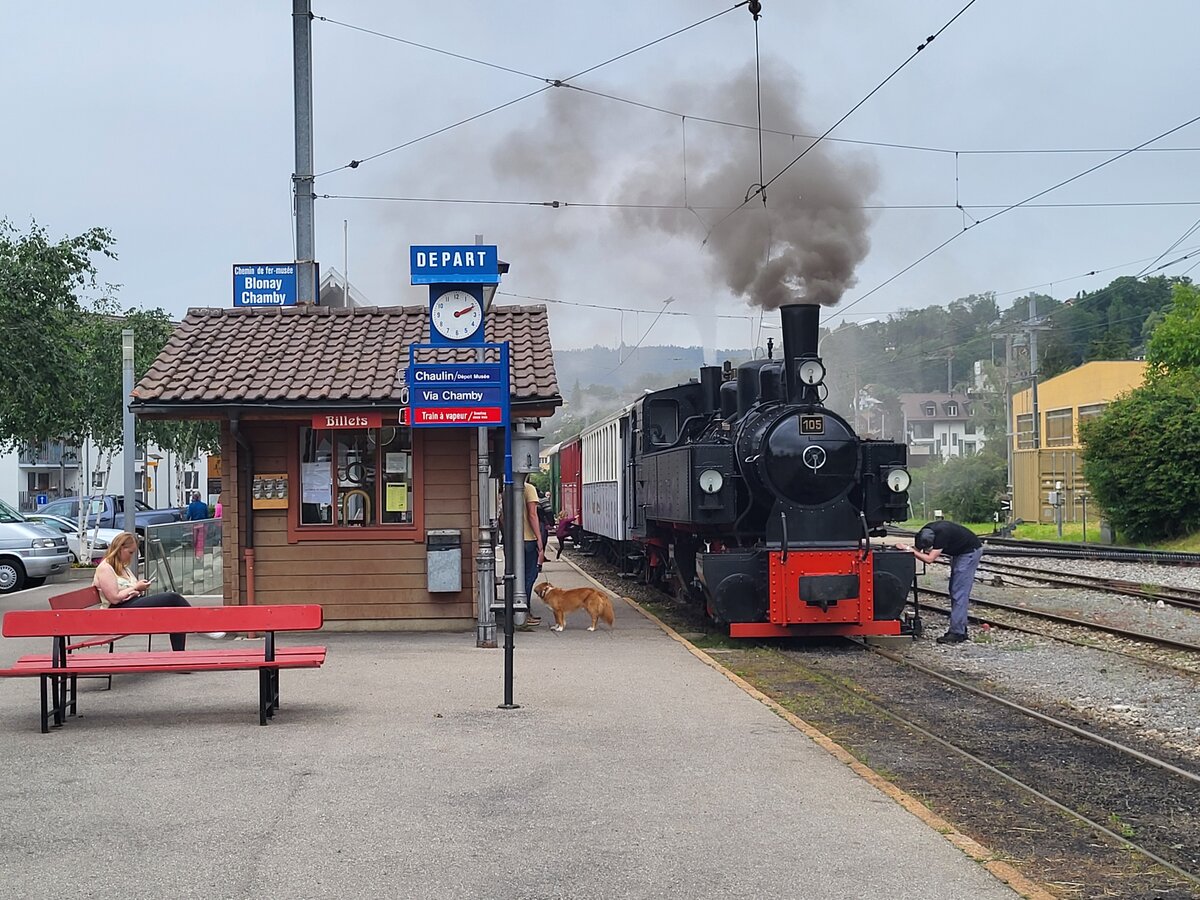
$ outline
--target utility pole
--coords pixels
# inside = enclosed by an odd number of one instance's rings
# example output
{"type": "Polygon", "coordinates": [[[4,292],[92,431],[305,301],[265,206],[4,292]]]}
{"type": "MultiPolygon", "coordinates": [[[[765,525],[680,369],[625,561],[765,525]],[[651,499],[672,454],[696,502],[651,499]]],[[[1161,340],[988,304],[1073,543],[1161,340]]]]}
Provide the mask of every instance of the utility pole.
{"type": "Polygon", "coordinates": [[[136,534],[135,473],[135,458],[136,452],[134,415],[130,407],[131,398],[134,386],[134,330],[126,327],[122,332],[122,396],[123,450],[124,504],[124,530],[132,534],[136,534]]]}
{"type": "Polygon", "coordinates": [[[297,300],[299,304],[316,304],[314,187],[312,119],[311,22],[311,0],[293,0],[295,170],[293,181],[295,199],[297,300]]]}

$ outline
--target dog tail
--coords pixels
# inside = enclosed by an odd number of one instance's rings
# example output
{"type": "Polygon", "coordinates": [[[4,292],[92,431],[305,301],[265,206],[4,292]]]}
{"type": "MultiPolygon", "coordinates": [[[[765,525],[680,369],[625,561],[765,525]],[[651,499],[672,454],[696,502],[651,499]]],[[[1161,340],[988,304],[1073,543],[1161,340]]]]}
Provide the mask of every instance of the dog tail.
{"type": "Polygon", "coordinates": [[[600,617],[610,628],[614,627],[614,612],[611,598],[604,594],[604,603],[600,613],[600,617]]]}

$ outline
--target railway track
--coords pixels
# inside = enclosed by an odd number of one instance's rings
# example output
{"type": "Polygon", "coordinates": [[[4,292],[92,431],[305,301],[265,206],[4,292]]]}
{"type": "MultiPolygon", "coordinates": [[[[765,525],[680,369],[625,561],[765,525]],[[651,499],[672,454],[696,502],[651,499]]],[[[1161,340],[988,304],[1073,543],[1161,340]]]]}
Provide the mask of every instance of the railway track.
{"type": "MultiPolygon", "coordinates": [[[[1007,557],[1024,557],[1070,559],[1200,567],[1200,554],[1178,551],[1162,551],[1106,545],[1030,540],[983,534],[979,538],[984,545],[984,558],[1007,557]]],[[[915,537],[916,531],[888,526],[888,534],[905,538],[915,537]]]]}
{"type": "MultiPolygon", "coordinates": [[[[809,681],[815,675],[824,685],[908,731],[916,740],[956,755],[963,768],[946,765],[944,777],[969,778],[973,791],[994,791],[994,799],[1009,793],[1007,804],[1020,806],[1022,827],[1038,832],[1056,816],[1065,815],[1118,847],[1136,853],[1164,870],[1177,888],[1154,887],[1145,896],[1200,896],[1200,818],[1190,813],[1186,823],[1177,816],[1182,804],[1200,803],[1200,774],[1082,726],[1048,714],[886,650],[871,648],[872,653],[893,663],[891,673],[853,664],[844,657],[814,659],[811,653],[787,650],[773,651],[787,660],[787,667],[772,669],[776,685],[790,666],[804,671],[809,681]],[[910,676],[897,678],[897,672],[918,673],[919,684],[910,676]],[[1041,812],[1031,811],[1030,803],[1040,804],[1041,812]]],[[[1117,889],[1114,895],[1137,896],[1139,892],[1117,889]]]]}
{"type": "Polygon", "coordinates": [[[1136,597],[1151,602],[1161,601],[1166,604],[1184,608],[1200,610],[1200,591],[1173,586],[1150,585],[1121,579],[1077,574],[990,560],[980,564],[979,571],[990,571],[1045,583],[1069,587],[1079,587],[1136,597]]]}
{"type": "MultiPolygon", "coordinates": [[[[971,598],[972,607],[984,606],[1020,616],[1031,617],[1075,628],[1083,628],[1108,634],[1136,645],[1147,644],[1177,653],[1185,653],[1189,655],[1185,660],[1160,659],[1145,653],[1132,652],[1130,648],[1085,640],[1042,628],[1028,627],[1009,620],[981,615],[973,610],[968,616],[972,622],[996,628],[1044,638],[1088,649],[1114,653],[1147,664],[1194,677],[1200,676],[1200,645],[1103,625],[1089,621],[997,602],[971,598]]],[[[949,617],[950,609],[922,602],[921,609],[949,617]]],[[[931,594],[949,601],[949,593],[923,588],[923,594],[931,594]]]]}

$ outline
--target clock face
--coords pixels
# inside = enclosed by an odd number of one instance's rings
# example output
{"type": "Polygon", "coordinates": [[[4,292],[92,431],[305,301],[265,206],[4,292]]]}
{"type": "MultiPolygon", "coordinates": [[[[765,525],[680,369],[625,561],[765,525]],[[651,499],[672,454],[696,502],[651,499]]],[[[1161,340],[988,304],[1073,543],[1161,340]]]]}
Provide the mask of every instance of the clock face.
{"type": "Polygon", "coordinates": [[[431,307],[431,325],[441,335],[450,340],[463,340],[475,334],[482,322],[483,312],[479,300],[469,293],[459,290],[452,290],[439,295],[431,307]]]}

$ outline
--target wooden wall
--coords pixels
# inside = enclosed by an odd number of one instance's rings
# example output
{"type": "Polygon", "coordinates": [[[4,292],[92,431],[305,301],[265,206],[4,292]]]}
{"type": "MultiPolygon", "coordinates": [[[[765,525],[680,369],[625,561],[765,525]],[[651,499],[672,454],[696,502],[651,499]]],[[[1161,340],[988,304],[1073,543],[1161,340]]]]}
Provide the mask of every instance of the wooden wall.
{"type": "MultiPolygon", "coordinates": [[[[426,592],[426,551],[423,532],[396,539],[292,542],[288,540],[288,510],[254,510],[255,603],[262,604],[320,603],[324,606],[327,627],[350,630],[465,629],[475,626],[475,543],[478,516],[474,429],[418,429],[414,436],[420,456],[414,492],[424,507],[424,529],[457,528],[463,535],[462,591],[452,594],[426,592]]],[[[247,519],[238,494],[244,482],[233,473],[240,452],[226,424],[222,431],[222,481],[225,522],[225,603],[247,603],[246,567],[241,539],[247,519]]],[[[259,472],[285,472],[297,422],[242,421],[241,431],[254,447],[254,469],[259,472]]],[[[290,487],[293,503],[298,499],[298,484],[290,487]]]]}

